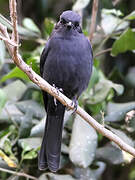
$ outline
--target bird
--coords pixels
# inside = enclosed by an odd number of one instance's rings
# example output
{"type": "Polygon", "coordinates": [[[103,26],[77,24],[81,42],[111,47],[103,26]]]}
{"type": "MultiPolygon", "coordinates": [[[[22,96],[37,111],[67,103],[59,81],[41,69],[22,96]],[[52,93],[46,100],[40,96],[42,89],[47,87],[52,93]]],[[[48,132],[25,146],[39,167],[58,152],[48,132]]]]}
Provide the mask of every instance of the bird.
{"type": "MultiPolygon", "coordinates": [[[[58,92],[60,89],[64,95],[71,99],[74,105],[75,109],[77,109],[77,101],[79,97],[82,93],[87,87],[92,73],[93,59],[92,48],[90,42],[87,37],[83,34],[82,29],[80,25],[81,21],[81,18],[79,14],[71,10],[67,10],[62,13],[59,20],[56,24],[44,48],[40,58],[40,73],[41,77],[47,81],[48,83],[57,88],[58,92]]],[[[66,109],[64,105],[57,100],[46,92],[42,90],[44,104],[47,114],[44,133],[42,142],[38,158],[38,166],[39,170],[46,170],[47,168],[52,172],[57,172],[59,169],[61,151],[61,147],[63,124],[64,114],[66,109]]]]}

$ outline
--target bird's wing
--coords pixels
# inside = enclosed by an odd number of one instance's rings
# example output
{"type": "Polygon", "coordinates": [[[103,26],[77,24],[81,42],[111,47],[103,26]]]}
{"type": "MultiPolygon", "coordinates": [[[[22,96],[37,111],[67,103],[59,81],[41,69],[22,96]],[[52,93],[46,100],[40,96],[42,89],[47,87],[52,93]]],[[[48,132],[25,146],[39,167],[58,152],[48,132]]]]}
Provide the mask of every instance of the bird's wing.
{"type": "MultiPolygon", "coordinates": [[[[47,42],[45,47],[41,55],[40,60],[40,73],[41,77],[43,77],[44,65],[46,61],[48,55],[49,49],[49,39],[48,42],[47,42]]],[[[42,91],[43,94],[43,98],[46,111],[47,111],[47,104],[48,100],[47,93],[48,92],[42,91]]]]}
{"type": "Polygon", "coordinates": [[[44,65],[46,61],[47,55],[48,57],[49,47],[49,42],[51,40],[48,40],[48,42],[47,42],[45,47],[41,55],[40,60],[40,73],[41,77],[43,77],[44,65]]]}
{"type": "Polygon", "coordinates": [[[87,39],[88,45],[89,46],[92,57],[93,60],[93,53],[92,46],[90,42],[91,41],[87,39]]]}
{"type": "Polygon", "coordinates": [[[47,42],[45,47],[41,55],[40,60],[40,72],[42,78],[43,76],[44,66],[46,59],[47,58],[50,47],[50,41],[54,34],[57,32],[58,24],[56,24],[54,29],[51,34],[48,41],[47,42]]]}

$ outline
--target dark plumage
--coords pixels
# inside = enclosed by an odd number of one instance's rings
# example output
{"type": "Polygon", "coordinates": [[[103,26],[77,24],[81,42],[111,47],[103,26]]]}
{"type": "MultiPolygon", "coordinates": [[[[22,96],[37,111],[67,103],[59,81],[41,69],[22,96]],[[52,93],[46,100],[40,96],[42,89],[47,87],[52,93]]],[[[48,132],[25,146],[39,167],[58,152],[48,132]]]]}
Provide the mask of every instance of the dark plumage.
{"type": "MultiPolygon", "coordinates": [[[[40,68],[41,76],[52,85],[58,88],[62,88],[64,94],[75,101],[87,87],[88,85],[92,70],[92,51],[90,43],[83,33],[79,24],[81,19],[79,15],[72,11],[64,11],[60,17],[60,21],[56,25],[51,36],[48,41],[42,53],[40,63],[40,68]]],[[[59,167],[61,144],[63,124],[63,120],[65,108],[60,102],[55,103],[54,98],[45,92],[43,92],[43,96],[46,112],[47,110],[47,116],[44,135],[39,156],[39,169],[43,170],[48,167],[51,171],[56,172],[59,167]]]]}

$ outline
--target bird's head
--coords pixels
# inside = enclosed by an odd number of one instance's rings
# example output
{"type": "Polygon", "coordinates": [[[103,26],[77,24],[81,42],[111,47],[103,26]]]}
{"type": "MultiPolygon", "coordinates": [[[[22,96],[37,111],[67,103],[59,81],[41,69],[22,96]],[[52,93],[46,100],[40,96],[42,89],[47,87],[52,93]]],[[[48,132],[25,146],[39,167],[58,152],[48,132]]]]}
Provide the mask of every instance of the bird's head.
{"type": "Polygon", "coordinates": [[[60,18],[59,23],[58,21],[59,26],[63,28],[63,27],[67,29],[67,30],[71,30],[72,29],[77,30],[80,34],[82,31],[80,26],[80,22],[81,18],[80,15],[73,11],[69,10],[68,11],[64,11],[60,16],[60,18]]]}

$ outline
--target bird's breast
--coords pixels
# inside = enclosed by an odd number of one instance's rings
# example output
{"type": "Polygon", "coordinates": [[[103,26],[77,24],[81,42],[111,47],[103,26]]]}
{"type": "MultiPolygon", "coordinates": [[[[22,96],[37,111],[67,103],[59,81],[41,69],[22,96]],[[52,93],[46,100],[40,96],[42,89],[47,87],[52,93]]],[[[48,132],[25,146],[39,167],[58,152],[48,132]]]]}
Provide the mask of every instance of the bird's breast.
{"type": "Polygon", "coordinates": [[[58,87],[63,89],[65,92],[72,90],[73,94],[78,92],[79,91],[83,91],[88,84],[91,72],[91,53],[90,53],[88,48],[83,44],[86,44],[77,39],[73,39],[57,38],[51,42],[51,47],[52,47],[49,52],[47,57],[44,69],[44,77],[49,83],[54,84],[58,87]],[[80,88],[81,90],[78,89],[80,88]]]}

